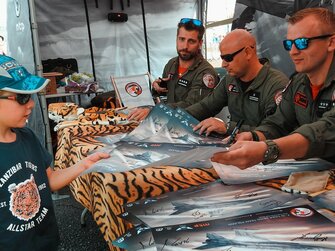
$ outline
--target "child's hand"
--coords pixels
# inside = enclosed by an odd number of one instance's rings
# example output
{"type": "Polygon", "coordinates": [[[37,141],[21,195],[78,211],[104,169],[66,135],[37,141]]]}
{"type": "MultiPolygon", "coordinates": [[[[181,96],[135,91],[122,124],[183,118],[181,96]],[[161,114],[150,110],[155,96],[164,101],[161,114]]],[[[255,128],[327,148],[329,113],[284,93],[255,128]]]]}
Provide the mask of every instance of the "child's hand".
{"type": "Polygon", "coordinates": [[[88,156],[81,161],[79,165],[83,167],[85,170],[89,168],[95,163],[100,160],[103,159],[109,158],[111,156],[107,153],[103,152],[97,152],[88,156]]]}

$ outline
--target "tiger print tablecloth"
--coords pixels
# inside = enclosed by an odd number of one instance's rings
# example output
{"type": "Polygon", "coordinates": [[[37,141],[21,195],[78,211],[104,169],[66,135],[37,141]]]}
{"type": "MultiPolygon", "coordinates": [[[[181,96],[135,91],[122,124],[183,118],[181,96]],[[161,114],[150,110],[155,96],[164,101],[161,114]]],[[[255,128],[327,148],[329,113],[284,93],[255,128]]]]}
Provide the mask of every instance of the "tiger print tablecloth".
{"type": "MultiPolygon", "coordinates": [[[[90,173],[82,176],[73,181],[70,185],[71,191],[76,200],[89,210],[93,216],[111,250],[120,250],[110,243],[125,232],[132,226],[116,216],[121,213],[123,204],[141,199],[159,195],[163,193],[206,183],[216,180],[218,176],[213,168],[209,169],[194,168],[190,169],[172,166],[160,166],[149,168],[132,170],[132,171],[116,173],[90,173]]],[[[66,168],[74,164],[87,155],[88,152],[104,146],[104,144],[94,139],[95,136],[103,136],[111,134],[122,133],[128,132],[134,129],[137,125],[128,125],[117,126],[109,125],[79,125],[70,127],[66,127],[58,131],[57,137],[58,139],[57,149],[55,157],[55,168],[66,168]]],[[[282,185],[286,183],[286,179],[275,179],[267,181],[259,182],[257,184],[269,186],[280,189],[282,185]]],[[[333,170],[326,189],[328,190],[335,189],[335,170],[333,170]]]]}
{"type": "MultiPolygon", "coordinates": [[[[145,198],[159,195],[163,193],[206,183],[216,180],[218,177],[214,169],[206,169],[194,168],[190,169],[172,166],[160,166],[151,168],[137,169],[132,171],[116,173],[91,173],[80,176],[70,184],[71,191],[76,200],[89,210],[93,216],[111,250],[120,250],[111,244],[112,241],[124,233],[132,226],[116,216],[121,213],[123,204],[145,198]]],[[[66,168],[74,164],[87,155],[87,153],[103,146],[103,144],[95,140],[93,136],[102,136],[114,133],[124,133],[132,130],[136,125],[122,126],[111,126],[94,125],[90,126],[79,126],[67,127],[58,131],[58,145],[55,157],[55,168],[66,168]]]]}

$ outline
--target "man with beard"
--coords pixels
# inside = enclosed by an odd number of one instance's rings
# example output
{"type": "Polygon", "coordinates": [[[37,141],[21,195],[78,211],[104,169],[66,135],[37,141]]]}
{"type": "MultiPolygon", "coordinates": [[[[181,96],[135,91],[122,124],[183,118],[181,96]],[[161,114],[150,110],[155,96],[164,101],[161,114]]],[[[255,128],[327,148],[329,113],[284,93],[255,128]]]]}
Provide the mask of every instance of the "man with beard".
{"type": "MultiPolygon", "coordinates": [[[[166,94],[166,103],[171,106],[185,108],[201,100],[211,93],[218,82],[218,76],[214,68],[205,60],[201,54],[201,49],[203,42],[203,36],[205,29],[201,21],[197,19],[186,18],[182,18],[178,25],[176,43],[178,56],[169,60],[164,69],[162,78],[154,81],[152,85],[154,94],[162,95],[166,94]]],[[[128,117],[131,120],[142,120],[147,116],[150,111],[150,108],[136,108],[131,111],[128,117]]]]}

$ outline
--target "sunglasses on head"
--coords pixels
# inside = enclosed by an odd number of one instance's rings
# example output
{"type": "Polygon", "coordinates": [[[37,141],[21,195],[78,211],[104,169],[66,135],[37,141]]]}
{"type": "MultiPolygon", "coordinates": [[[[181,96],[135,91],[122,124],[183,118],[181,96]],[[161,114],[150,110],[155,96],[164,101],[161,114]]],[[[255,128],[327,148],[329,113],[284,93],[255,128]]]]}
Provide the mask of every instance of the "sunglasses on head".
{"type": "Polygon", "coordinates": [[[235,56],[239,53],[245,49],[245,47],[242,48],[235,52],[231,54],[220,55],[221,59],[227,62],[231,62],[233,61],[235,56]]]}
{"type": "Polygon", "coordinates": [[[181,24],[185,24],[191,22],[196,26],[200,27],[201,25],[202,27],[202,22],[200,20],[196,19],[186,18],[182,18],[179,23],[181,24]]]}
{"type": "Polygon", "coordinates": [[[334,35],[335,34],[326,34],[328,35],[323,35],[307,38],[297,38],[293,40],[291,40],[287,39],[283,41],[283,43],[285,50],[289,51],[292,49],[293,43],[298,50],[303,50],[307,48],[308,48],[309,42],[309,41],[317,39],[322,39],[327,38],[334,35]]]}
{"type": "Polygon", "coordinates": [[[31,97],[31,94],[18,94],[15,96],[0,96],[0,99],[7,99],[16,101],[21,105],[27,104],[29,101],[31,97]]]}

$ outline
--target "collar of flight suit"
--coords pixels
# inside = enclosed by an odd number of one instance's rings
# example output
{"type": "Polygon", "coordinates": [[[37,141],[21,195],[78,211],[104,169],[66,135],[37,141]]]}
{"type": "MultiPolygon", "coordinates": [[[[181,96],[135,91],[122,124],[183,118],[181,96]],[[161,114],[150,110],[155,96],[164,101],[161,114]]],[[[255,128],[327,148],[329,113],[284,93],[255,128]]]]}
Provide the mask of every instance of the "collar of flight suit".
{"type": "Polygon", "coordinates": [[[256,89],[260,86],[263,85],[264,82],[267,77],[268,73],[270,69],[270,65],[268,61],[264,63],[263,66],[259,72],[256,77],[247,89],[246,91],[248,91],[256,89]]]}
{"type": "MultiPolygon", "coordinates": [[[[191,65],[187,71],[191,71],[197,68],[201,63],[204,59],[202,55],[202,54],[199,53],[196,57],[194,63],[191,65]]],[[[174,59],[174,62],[171,68],[172,68],[174,72],[173,71],[174,75],[177,71],[178,73],[179,61],[179,56],[174,59]]]]}

